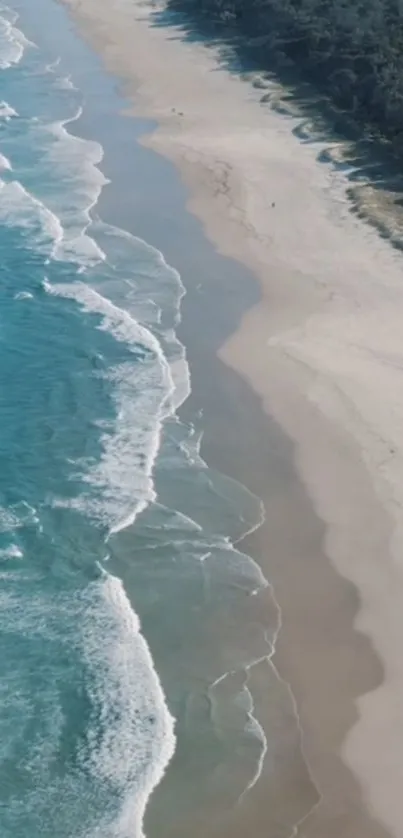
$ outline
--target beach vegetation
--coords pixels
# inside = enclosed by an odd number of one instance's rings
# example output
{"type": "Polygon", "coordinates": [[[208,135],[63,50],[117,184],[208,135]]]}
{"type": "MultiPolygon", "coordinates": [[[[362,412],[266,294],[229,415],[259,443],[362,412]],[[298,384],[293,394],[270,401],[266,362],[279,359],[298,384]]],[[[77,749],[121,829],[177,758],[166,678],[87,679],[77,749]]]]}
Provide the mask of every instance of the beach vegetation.
{"type": "Polygon", "coordinates": [[[398,0],[167,0],[170,10],[180,11],[204,21],[235,39],[242,40],[260,69],[269,69],[290,63],[296,67],[303,78],[327,96],[331,104],[345,112],[357,124],[392,143],[396,150],[403,154],[403,3],[398,0]]]}

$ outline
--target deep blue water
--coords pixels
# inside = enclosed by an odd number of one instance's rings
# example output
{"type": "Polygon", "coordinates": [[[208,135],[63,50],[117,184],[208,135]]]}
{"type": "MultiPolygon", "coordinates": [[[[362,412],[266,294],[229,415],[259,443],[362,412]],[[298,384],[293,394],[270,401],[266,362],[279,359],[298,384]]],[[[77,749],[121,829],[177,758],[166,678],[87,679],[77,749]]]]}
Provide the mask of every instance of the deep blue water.
{"type": "MultiPolygon", "coordinates": [[[[97,216],[97,201],[107,178],[102,174],[103,148],[98,142],[73,135],[90,112],[88,96],[99,117],[111,116],[121,105],[117,91],[67,25],[64,13],[49,0],[40,0],[34,10],[28,0],[16,0],[15,6],[0,11],[0,495],[0,838],[130,838],[141,835],[145,802],[175,751],[174,719],[182,761],[176,775],[177,788],[184,781],[183,765],[197,788],[205,771],[207,800],[209,768],[233,759],[230,744],[216,733],[214,720],[188,707],[200,684],[207,686],[268,651],[264,627],[235,621],[241,592],[252,592],[265,584],[254,564],[231,547],[230,539],[258,523],[260,503],[230,481],[213,477],[199,457],[197,433],[179,423],[174,411],[190,390],[185,350],[175,336],[184,289],[180,276],[152,246],[97,216]],[[160,504],[157,482],[172,489],[172,506],[160,504]],[[209,757],[196,769],[193,756],[202,738],[209,757]],[[213,625],[227,637],[219,648],[214,648],[213,625]],[[46,36],[41,37],[38,15],[46,17],[46,36]],[[59,53],[60,26],[65,26],[64,52],[59,53]],[[137,612],[150,630],[142,637],[137,612]],[[58,26],[58,39],[48,36],[58,26]]],[[[222,700],[236,698],[240,731],[250,745],[246,774],[254,778],[265,743],[246,684],[241,680],[222,700]]]]}

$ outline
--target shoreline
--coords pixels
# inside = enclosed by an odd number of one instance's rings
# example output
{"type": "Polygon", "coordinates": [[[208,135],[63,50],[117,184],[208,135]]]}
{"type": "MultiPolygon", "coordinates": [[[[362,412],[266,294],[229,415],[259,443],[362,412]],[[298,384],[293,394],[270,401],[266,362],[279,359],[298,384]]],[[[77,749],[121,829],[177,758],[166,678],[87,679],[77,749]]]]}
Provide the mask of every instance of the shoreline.
{"type": "MultiPolygon", "coordinates": [[[[276,659],[282,675],[290,682],[299,707],[308,762],[324,783],[323,802],[314,811],[315,822],[306,824],[303,836],[340,835],[361,838],[386,834],[374,823],[370,826],[361,807],[360,794],[350,776],[338,763],[340,747],[346,763],[354,769],[378,817],[398,836],[400,817],[396,808],[403,766],[397,771],[386,760],[390,747],[398,748],[391,736],[399,723],[399,717],[388,723],[397,685],[392,679],[399,676],[398,632],[392,622],[389,633],[382,623],[390,608],[388,596],[394,588],[393,617],[398,616],[400,576],[391,559],[385,571],[382,565],[393,530],[386,478],[378,479],[379,464],[385,455],[384,438],[377,447],[365,422],[365,398],[359,406],[351,399],[358,421],[344,391],[339,398],[339,381],[347,371],[331,368],[338,330],[350,326],[351,304],[357,301],[373,315],[371,294],[378,305],[376,282],[364,289],[357,280],[354,299],[338,270],[321,282],[321,258],[315,259],[317,245],[329,220],[324,211],[315,235],[301,224],[291,245],[281,239],[281,230],[288,226],[290,202],[296,196],[293,220],[304,220],[304,204],[298,201],[300,191],[319,208],[323,188],[309,190],[309,170],[295,185],[296,167],[290,173],[278,143],[292,135],[285,120],[260,108],[256,95],[247,85],[224,71],[209,83],[201,113],[188,113],[195,91],[194,78],[186,78],[186,90],[174,113],[168,105],[173,75],[186,66],[191,76],[189,57],[199,56],[192,66],[200,82],[214,63],[214,55],[197,46],[173,42],[159,29],[151,34],[146,19],[125,27],[120,21],[95,36],[102,53],[102,37],[112,40],[104,55],[108,67],[123,77],[138,76],[133,91],[141,103],[136,110],[158,121],[159,127],[145,142],[177,165],[192,193],[188,208],[202,219],[207,233],[221,253],[239,260],[261,278],[263,301],[249,310],[236,334],[219,350],[221,359],[245,378],[263,403],[268,417],[273,416],[293,441],[295,460],[303,483],[327,532],[319,524],[313,551],[308,537],[303,555],[311,562],[310,581],[323,571],[318,544],[325,539],[326,553],[345,582],[330,568],[330,583],[322,581],[316,596],[335,599],[334,618],[339,634],[335,641],[329,613],[315,615],[315,625],[307,628],[303,613],[294,613],[298,595],[278,559],[266,568],[263,557],[271,541],[288,547],[283,556],[290,572],[289,550],[292,544],[295,561],[300,558],[305,509],[296,533],[283,537],[290,511],[295,512],[295,498],[285,495],[277,500],[283,528],[276,542],[270,527],[280,526],[271,513],[264,527],[246,541],[261,558],[263,569],[275,589],[284,616],[276,659]],[[325,706],[337,709],[337,695],[315,702],[307,689],[321,661],[341,648],[348,659],[328,662],[328,670],[351,678],[360,655],[369,663],[353,686],[344,684],[349,720],[315,719],[325,706]],[[157,97],[156,86],[161,85],[161,68],[156,60],[154,79],[147,61],[139,78],[147,44],[169,45],[160,62],[172,58],[174,66],[157,97]],[[223,96],[233,89],[230,107],[210,137],[206,119],[215,88],[223,96]],[[239,107],[256,117],[252,144],[246,130],[238,131],[239,107]],[[127,53],[136,29],[144,40],[135,72],[127,53]],[[313,667],[309,677],[292,648],[301,631],[305,633],[302,659],[313,667]],[[354,649],[347,629],[345,638],[341,626],[347,604],[348,625],[358,625],[354,649]],[[264,172],[268,152],[278,166],[278,184],[264,172]],[[360,632],[365,631],[384,663],[386,677],[380,690],[382,672],[368,641],[360,632]],[[266,120],[277,122],[278,135],[271,141],[266,120]],[[313,637],[311,628],[319,629],[322,619],[327,639],[313,637]],[[385,725],[375,742],[374,724],[382,718],[385,725]],[[268,202],[259,187],[262,183],[273,190],[268,202]],[[270,237],[265,233],[259,218],[271,223],[270,237]],[[332,340],[326,345],[323,333],[330,326],[332,340]],[[365,693],[359,702],[360,718],[352,702],[365,693]],[[327,729],[328,741],[321,749],[320,742],[327,729]],[[281,273],[281,281],[268,275],[268,264],[272,274],[281,273]],[[243,154],[240,144],[248,145],[248,155],[243,154]],[[175,65],[174,54],[180,55],[179,67],[175,65]],[[308,251],[311,259],[301,267],[308,251]],[[359,589],[359,602],[351,582],[359,589]],[[270,352],[262,354],[269,340],[270,352]]],[[[348,207],[341,202],[332,221],[340,235],[325,242],[339,255],[336,245],[343,233],[350,261],[354,266],[360,244],[375,248],[379,263],[390,272],[389,297],[397,300],[398,259],[357,219],[350,218],[348,207]],[[346,233],[346,217],[354,231],[346,233]]],[[[111,13],[89,0],[79,3],[67,2],[95,24],[90,12],[98,13],[101,27],[106,25],[111,13]]],[[[386,439],[390,454],[400,451],[395,427],[386,439]]],[[[262,496],[267,510],[273,510],[273,500],[256,491],[256,474],[251,489],[262,496]]],[[[368,371],[356,356],[357,376],[368,371]]],[[[315,602],[309,589],[306,602],[315,602]]],[[[307,504],[299,498],[297,509],[307,504]]],[[[333,686],[341,692],[337,679],[333,686]]]]}

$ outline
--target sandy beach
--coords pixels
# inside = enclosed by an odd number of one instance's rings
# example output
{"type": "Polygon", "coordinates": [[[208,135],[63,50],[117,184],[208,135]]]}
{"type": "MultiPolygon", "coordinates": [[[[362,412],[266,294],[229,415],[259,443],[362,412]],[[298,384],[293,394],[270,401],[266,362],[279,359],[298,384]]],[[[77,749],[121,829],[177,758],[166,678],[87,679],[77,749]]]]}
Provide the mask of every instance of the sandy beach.
{"type": "MultiPolygon", "coordinates": [[[[289,698],[299,721],[306,771],[304,783],[296,776],[281,779],[279,810],[292,809],[299,793],[307,803],[294,809],[302,815],[290,816],[290,834],[308,838],[400,838],[403,832],[403,806],[399,797],[403,781],[403,662],[399,645],[403,627],[403,509],[403,330],[403,264],[401,255],[350,210],[344,173],[318,161],[324,142],[301,142],[298,117],[281,115],[260,101],[263,92],[221,66],[218,52],[184,38],[180,29],[166,24],[149,3],[123,0],[65,0],[91,43],[101,53],[108,68],[123,80],[135,113],[156,121],[156,128],[144,142],[177,166],[189,190],[189,210],[199,218],[218,251],[239,261],[259,277],[262,301],[245,312],[239,328],[218,350],[220,361],[244,379],[233,388],[226,418],[240,425],[236,443],[220,456],[226,470],[263,498],[267,516],[265,524],[248,541],[248,549],[259,559],[281,609],[281,626],[271,673],[289,687],[289,698]],[[285,477],[272,452],[258,451],[248,430],[248,412],[239,419],[243,381],[253,389],[257,400],[251,411],[264,408],[268,425],[274,419],[290,441],[284,460],[291,455],[300,479],[285,477]],[[277,491],[270,492],[270,484],[277,480],[277,491]]],[[[222,824],[209,834],[285,838],[285,833],[266,826],[265,772],[231,823],[222,824]]],[[[260,717],[264,726],[267,675],[255,674],[260,717]]]]}

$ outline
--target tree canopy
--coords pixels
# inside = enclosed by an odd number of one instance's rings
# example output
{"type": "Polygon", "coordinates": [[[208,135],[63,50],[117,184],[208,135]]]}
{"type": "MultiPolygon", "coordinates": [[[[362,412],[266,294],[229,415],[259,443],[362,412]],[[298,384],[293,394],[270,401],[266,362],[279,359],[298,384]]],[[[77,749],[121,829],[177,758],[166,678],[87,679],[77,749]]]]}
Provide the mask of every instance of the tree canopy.
{"type": "Polygon", "coordinates": [[[330,101],[350,115],[357,124],[364,124],[392,142],[397,151],[403,154],[403,14],[400,0],[168,0],[168,7],[205,20],[218,22],[222,30],[227,30],[248,41],[249,51],[255,51],[257,63],[262,67],[272,67],[274,58],[283,56],[294,63],[301,75],[327,94],[330,101]]]}

